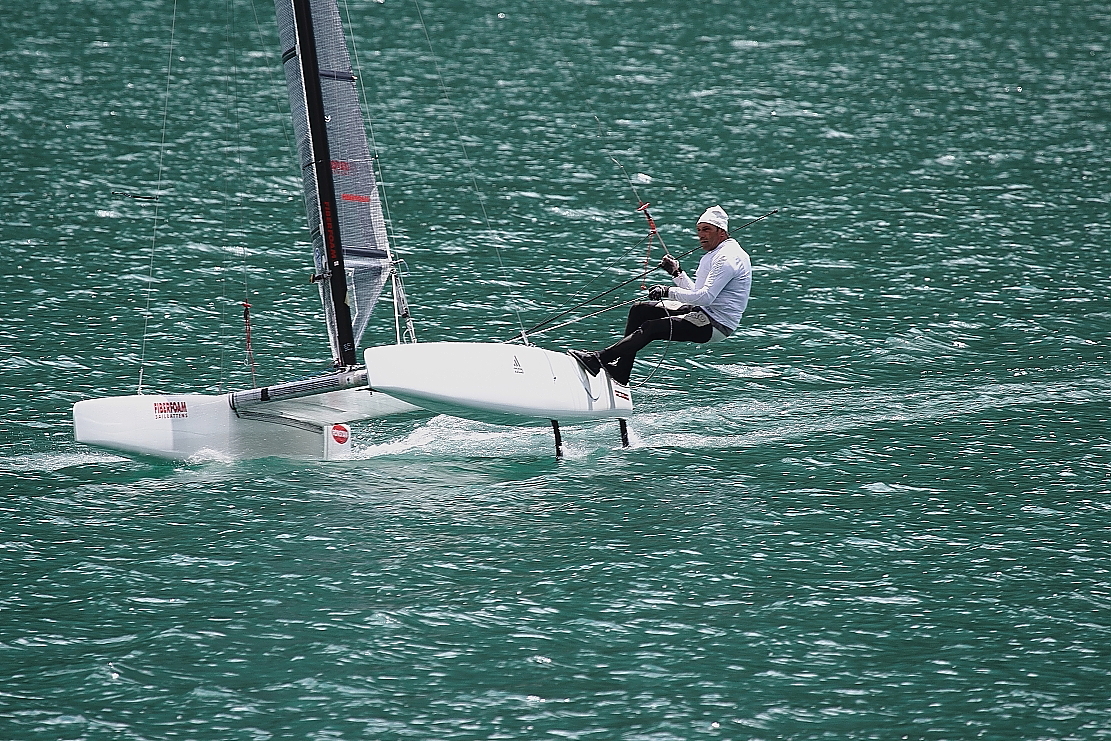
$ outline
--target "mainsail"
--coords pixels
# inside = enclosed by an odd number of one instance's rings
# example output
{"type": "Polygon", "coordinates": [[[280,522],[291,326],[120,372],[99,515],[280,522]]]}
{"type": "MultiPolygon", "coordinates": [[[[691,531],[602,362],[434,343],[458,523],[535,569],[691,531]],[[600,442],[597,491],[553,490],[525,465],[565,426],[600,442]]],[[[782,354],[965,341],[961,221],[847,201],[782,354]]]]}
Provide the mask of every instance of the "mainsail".
{"type": "MultiPolygon", "coordinates": [[[[367,325],[372,310],[391,271],[391,258],[385,225],[353,71],[335,0],[275,0],[283,58],[302,174],[315,263],[335,364],[346,367],[356,364],[356,348],[367,325]]],[[[394,293],[399,306],[405,307],[404,298],[394,293]]]]}

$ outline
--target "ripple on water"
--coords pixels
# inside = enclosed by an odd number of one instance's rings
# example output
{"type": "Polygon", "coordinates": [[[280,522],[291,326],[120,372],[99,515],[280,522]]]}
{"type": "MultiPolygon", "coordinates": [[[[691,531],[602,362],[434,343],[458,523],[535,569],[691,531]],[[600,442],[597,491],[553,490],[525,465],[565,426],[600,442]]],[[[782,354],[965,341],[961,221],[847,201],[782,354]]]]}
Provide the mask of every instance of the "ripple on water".
{"type": "MultiPolygon", "coordinates": [[[[709,350],[651,348],[639,364],[631,450],[620,449],[615,423],[564,426],[568,457],[555,462],[548,428],[510,430],[432,416],[360,425],[356,461],[136,461],[82,449],[70,440],[69,406],[78,398],[132,392],[141,361],[152,389],[223,388],[252,384],[243,356],[241,299],[251,300],[259,380],[295,379],[328,366],[294,159],[289,155],[273,28],[241,54],[223,49],[226,3],[179,7],[169,114],[160,116],[171,18],[159,4],[22,4],[7,14],[3,163],[5,318],[0,327],[5,382],[0,540],[0,649],[10,685],[0,737],[406,738],[1098,738],[1111,728],[1106,692],[1109,661],[1107,358],[1111,272],[1107,242],[1107,14],[1054,1],[1032,4],[784,4],[612,3],[503,7],[441,2],[420,21],[406,3],[370,3],[353,16],[397,253],[408,261],[407,285],[421,340],[499,338],[547,316],[586,287],[599,291],[637,274],[644,259],[642,196],[675,254],[694,248],[690,219],[718,201],[740,222],[785,204],[778,215],[736,233],[754,258],[754,296],[738,333],[709,350]],[[112,194],[163,191],[151,274],[153,204],[112,194]]],[[[617,335],[623,317],[613,311],[544,337],[554,346],[601,346],[617,335]]],[[[392,326],[375,327],[373,341],[392,341],[392,326]]]]}

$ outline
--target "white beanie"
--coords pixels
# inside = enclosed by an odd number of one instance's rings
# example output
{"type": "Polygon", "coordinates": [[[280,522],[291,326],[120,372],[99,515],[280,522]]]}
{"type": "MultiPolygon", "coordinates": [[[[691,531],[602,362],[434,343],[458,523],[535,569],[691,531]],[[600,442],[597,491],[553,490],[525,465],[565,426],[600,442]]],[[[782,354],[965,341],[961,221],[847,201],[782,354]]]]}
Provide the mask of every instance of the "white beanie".
{"type": "Polygon", "coordinates": [[[697,223],[706,223],[720,228],[728,232],[728,215],[718,204],[707,209],[699,218],[697,223]]]}

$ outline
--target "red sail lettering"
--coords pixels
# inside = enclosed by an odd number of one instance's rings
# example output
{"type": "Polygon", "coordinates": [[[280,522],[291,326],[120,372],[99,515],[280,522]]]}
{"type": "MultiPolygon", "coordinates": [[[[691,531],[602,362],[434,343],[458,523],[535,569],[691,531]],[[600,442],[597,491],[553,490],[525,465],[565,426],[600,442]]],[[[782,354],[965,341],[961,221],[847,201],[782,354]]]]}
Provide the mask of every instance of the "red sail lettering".
{"type": "Polygon", "coordinates": [[[338,266],[340,259],[334,227],[332,203],[329,201],[322,201],[321,204],[325,234],[326,249],[329,260],[333,266],[338,266]]]}

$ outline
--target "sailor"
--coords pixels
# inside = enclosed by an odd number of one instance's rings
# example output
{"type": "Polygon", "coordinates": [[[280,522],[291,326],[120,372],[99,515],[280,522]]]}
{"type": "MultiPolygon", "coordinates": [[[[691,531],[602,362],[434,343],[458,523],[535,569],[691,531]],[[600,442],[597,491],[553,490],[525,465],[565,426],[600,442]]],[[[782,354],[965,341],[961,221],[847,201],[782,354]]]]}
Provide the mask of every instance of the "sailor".
{"type": "Polygon", "coordinates": [[[711,343],[728,337],[737,327],[748,302],[751,284],[751,258],[728,233],[728,215],[719,205],[707,209],[698,219],[696,230],[703,253],[693,281],[682,269],[674,257],[666,255],[658,265],[672,276],[674,286],[652,286],[648,293],[649,301],[636,302],[629,310],[624,338],[599,352],[571,350],[570,354],[594,377],[604,368],[614,381],[624,385],[628,384],[636,353],[654,340],[711,343]]]}

